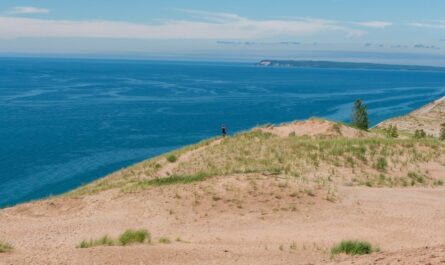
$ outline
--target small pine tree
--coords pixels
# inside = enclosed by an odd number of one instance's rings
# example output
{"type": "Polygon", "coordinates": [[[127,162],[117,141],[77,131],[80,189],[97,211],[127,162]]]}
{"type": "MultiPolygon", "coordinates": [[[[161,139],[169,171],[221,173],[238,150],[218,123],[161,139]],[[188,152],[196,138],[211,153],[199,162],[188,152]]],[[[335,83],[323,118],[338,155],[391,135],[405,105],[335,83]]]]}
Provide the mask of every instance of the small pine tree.
{"type": "Polygon", "coordinates": [[[440,140],[445,140],[445,124],[444,122],[441,126],[440,135],[440,140]]]}
{"type": "Polygon", "coordinates": [[[359,99],[357,99],[354,104],[353,113],[353,126],[359,129],[366,130],[368,129],[368,121],[367,106],[362,104],[362,101],[359,99]]]}

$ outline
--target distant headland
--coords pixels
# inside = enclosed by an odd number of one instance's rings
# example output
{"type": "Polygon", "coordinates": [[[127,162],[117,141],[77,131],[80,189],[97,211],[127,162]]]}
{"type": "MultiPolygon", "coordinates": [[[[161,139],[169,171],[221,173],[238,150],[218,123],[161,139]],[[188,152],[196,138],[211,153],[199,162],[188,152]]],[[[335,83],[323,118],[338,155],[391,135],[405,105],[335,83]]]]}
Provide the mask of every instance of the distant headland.
{"type": "Polygon", "coordinates": [[[350,69],[391,70],[398,70],[421,71],[445,71],[445,67],[426,66],[414,65],[385,64],[366,63],[352,62],[321,61],[301,60],[262,60],[256,65],[267,67],[289,67],[312,68],[327,68],[346,69],[350,69]]]}

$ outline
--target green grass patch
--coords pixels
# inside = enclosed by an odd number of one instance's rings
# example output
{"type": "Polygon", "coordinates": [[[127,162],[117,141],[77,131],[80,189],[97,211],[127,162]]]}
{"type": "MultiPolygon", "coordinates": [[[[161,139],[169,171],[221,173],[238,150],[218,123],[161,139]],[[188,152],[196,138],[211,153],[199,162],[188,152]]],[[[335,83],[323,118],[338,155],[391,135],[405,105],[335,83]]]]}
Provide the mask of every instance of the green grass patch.
{"type": "Polygon", "coordinates": [[[166,158],[168,162],[172,163],[176,162],[178,158],[177,157],[176,155],[172,154],[171,154],[166,157],[166,158]]]}
{"type": "Polygon", "coordinates": [[[203,173],[197,173],[197,174],[186,176],[173,176],[162,178],[157,178],[147,181],[146,184],[152,186],[162,186],[166,185],[183,184],[187,184],[195,182],[203,181],[207,176],[207,174],[203,173]]]}
{"type": "Polygon", "coordinates": [[[104,235],[104,236],[96,240],[91,239],[89,240],[84,240],[76,247],[81,248],[89,248],[99,246],[111,246],[115,245],[115,244],[114,240],[109,237],[108,235],[104,235]]]}
{"type": "Polygon", "coordinates": [[[11,244],[4,242],[0,241],[0,253],[4,253],[12,251],[13,247],[11,244]]]}
{"type": "Polygon", "coordinates": [[[148,231],[144,229],[138,230],[134,230],[128,229],[130,230],[127,230],[119,236],[119,242],[124,246],[130,244],[139,243],[143,243],[145,242],[150,243],[151,241],[151,235],[148,231]]]}
{"type": "Polygon", "coordinates": [[[340,243],[336,245],[331,248],[331,254],[335,255],[337,254],[344,253],[348,255],[361,255],[370,254],[375,251],[375,250],[370,243],[365,241],[349,240],[345,240],[340,243]]]}

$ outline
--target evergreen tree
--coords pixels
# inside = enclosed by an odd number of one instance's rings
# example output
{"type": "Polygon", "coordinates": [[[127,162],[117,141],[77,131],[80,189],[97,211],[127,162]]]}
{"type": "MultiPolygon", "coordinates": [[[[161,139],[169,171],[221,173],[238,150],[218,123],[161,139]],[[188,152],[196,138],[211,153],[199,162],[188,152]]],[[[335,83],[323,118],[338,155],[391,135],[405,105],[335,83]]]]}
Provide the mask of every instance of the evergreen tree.
{"type": "Polygon", "coordinates": [[[354,104],[353,113],[353,126],[359,129],[366,130],[368,129],[368,121],[367,106],[362,104],[362,101],[359,99],[357,99],[354,104]]]}

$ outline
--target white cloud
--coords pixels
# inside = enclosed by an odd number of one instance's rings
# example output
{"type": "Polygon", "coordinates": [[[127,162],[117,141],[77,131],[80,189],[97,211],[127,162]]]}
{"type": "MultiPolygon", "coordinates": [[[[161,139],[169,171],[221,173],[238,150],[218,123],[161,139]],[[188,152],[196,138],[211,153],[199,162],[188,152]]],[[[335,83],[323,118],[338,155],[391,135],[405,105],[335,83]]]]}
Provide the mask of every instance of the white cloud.
{"type": "Polygon", "coordinates": [[[187,20],[169,20],[154,24],[143,24],[115,21],[100,21],[96,20],[82,21],[35,19],[6,16],[0,17],[0,38],[39,37],[69,37],[92,38],[123,38],[146,39],[240,39],[257,39],[275,37],[298,37],[326,32],[337,32],[349,36],[361,36],[365,32],[346,27],[335,21],[307,18],[283,20],[255,20],[228,13],[218,13],[184,10],[195,18],[187,20]]]}
{"type": "Polygon", "coordinates": [[[353,23],[353,24],[365,27],[374,28],[376,28],[383,29],[392,25],[392,23],[391,22],[381,21],[368,21],[364,22],[357,22],[353,23]]]}
{"type": "Polygon", "coordinates": [[[50,12],[50,10],[42,8],[33,7],[27,6],[23,6],[25,7],[16,7],[12,10],[7,13],[12,15],[17,14],[45,14],[50,12]]]}
{"type": "Polygon", "coordinates": [[[440,21],[424,22],[418,22],[408,24],[410,25],[410,26],[426,28],[432,28],[445,29],[445,21],[439,20],[440,21]]]}

